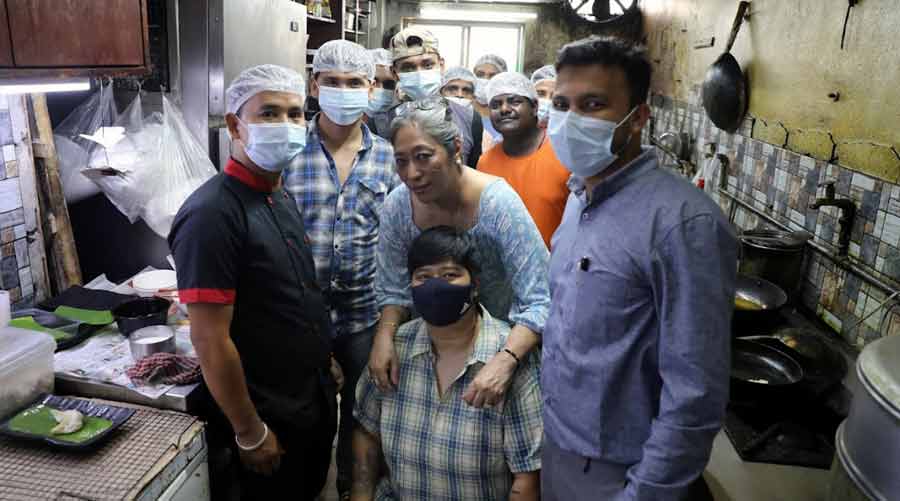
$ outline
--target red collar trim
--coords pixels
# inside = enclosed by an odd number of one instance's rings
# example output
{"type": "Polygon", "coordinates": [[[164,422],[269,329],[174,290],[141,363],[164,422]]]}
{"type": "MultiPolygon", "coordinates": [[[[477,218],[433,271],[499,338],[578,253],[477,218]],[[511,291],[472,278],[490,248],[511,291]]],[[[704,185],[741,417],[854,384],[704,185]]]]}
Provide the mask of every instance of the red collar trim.
{"type": "Polygon", "coordinates": [[[278,184],[278,179],[273,183],[267,179],[253,172],[234,158],[230,158],[224,169],[225,174],[231,176],[252,189],[262,192],[272,192],[278,184]]]}

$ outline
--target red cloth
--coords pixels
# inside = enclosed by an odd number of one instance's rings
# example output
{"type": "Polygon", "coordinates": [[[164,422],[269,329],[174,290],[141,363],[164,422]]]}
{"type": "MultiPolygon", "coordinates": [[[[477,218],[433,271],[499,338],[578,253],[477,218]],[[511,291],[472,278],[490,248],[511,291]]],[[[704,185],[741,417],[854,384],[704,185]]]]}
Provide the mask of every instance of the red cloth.
{"type": "Polygon", "coordinates": [[[198,358],[168,353],[157,353],[138,360],[135,365],[127,369],[126,375],[136,384],[165,384],[184,385],[199,382],[201,378],[201,368],[198,358]]]}

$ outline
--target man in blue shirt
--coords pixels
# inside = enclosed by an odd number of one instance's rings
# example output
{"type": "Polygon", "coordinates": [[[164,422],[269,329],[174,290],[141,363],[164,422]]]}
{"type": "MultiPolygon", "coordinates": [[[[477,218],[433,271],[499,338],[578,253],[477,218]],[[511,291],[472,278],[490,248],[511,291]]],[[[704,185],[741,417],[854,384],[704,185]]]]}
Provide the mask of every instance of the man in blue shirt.
{"type": "Polygon", "coordinates": [[[395,171],[392,147],[383,139],[373,134],[363,122],[363,114],[368,109],[375,72],[372,56],[362,46],[345,40],[334,40],[321,45],[313,59],[311,94],[317,97],[321,111],[309,125],[306,146],[284,173],[285,187],[296,203],[302,216],[310,241],[318,283],[329,299],[331,318],[335,328],[334,355],[345,372],[346,384],[341,394],[341,416],[338,434],[337,467],[337,488],[343,498],[350,491],[352,414],[356,382],[369,357],[378,313],[373,285],[375,272],[375,249],[379,234],[379,212],[385,197],[400,181],[395,171]]]}
{"type": "Polygon", "coordinates": [[[738,244],[732,229],[716,204],[686,180],[660,167],[654,150],[640,146],[641,131],[651,114],[646,102],[652,69],[643,52],[621,40],[594,37],[569,44],[561,50],[556,65],[558,76],[547,132],[560,161],[574,174],[569,183],[571,191],[561,225],[553,237],[550,276],[552,305],[544,333],[542,377],[545,435],[542,477],[543,500],[633,500],[662,501],[707,498],[694,493],[709,457],[713,440],[721,426],[728,395],[731,319],[738,244]]]}

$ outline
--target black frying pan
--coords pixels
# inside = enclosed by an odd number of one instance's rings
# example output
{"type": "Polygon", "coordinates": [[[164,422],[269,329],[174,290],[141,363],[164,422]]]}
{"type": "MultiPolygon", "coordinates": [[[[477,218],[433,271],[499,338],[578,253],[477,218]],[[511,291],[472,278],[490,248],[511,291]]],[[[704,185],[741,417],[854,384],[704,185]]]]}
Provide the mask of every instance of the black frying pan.
{"type": "Polygon", "coordinates": [[[793,390],[804,377],[804,371],[799,362],[789,355],[780,350],[759,342],[743,339],[734,339],[732,346],[731,388],[732,396],[742,400],[750,399],[757,400],[769,400],[788,399],[793,396],[793,390]]]}
{"type": "Polygon", "coordinates": [[[786,304],[788,298],[786,294],[781,288],[769,281],[747,275],[739,274],[736,279],[735,308],[732,323],[732,331],[734,335],[742,335],[757,334],[775,327],[781,320],[779,313],[780,308],[786,304]],[[759,309],[743,309],[739,307],[739,303],[756,305],[759,309]]]}
{"type": "Polygon", "coordinates": [[[718,128],[731,132],[737,131],[747,110],[747,90],[745,77],[739,64],[730,52],[743,21],[749,2],[741,0],[725,50],[708,70],[702,85],[702,97],[703,105],[709,117],[718,128]]]}

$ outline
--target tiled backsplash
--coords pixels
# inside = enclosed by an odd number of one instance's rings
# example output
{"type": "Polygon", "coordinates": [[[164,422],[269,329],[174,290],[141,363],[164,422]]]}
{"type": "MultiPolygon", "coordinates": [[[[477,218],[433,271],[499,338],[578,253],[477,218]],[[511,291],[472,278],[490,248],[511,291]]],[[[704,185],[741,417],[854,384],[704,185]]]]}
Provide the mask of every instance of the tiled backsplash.
{"type": "MultiPolygon", "coordinates": [[[[823,182],[835,180],[836,198],[851,198],[857,206],[856,218],[852,229],[849,253],[853,262],[889,284],[900,283],[900,187],[839,166],[795,153],[751,138],[752,117],[734,134],[725,133],[713,125],[696,98],[690,102],[676,101],[663,96],[652,96],[653,133],[655,137],[668,131],[689,133],[696,142],[693,149],[694,164],[700,166],[706,161],[704,154],[715,143],[715,152],[729,157],[727,189],[783,224],[813,233],[817,242],[836,252],[839,233],[839,211],[836,207],[809,208],[815,198],[824,196],[823,182]]],[[[808,247],[801,297],[802,303],[821,317],[849,343],[859,348],[884,335],[900,333],[900,307],[891,310],[888,315],[883,307],[860,323],[860,320],[880,307],[887,297],[883,291],[864,282],[859,276],[840,267],[821,253],[808,247]]],[[[770,226],[764,219],[738,205],[734,213],[734,223],[744,230],[770,226]]],[[[708,189],[727,214],[731,206],[731,199],[708,189]]],[[[719,186],[719,168],[712,179],[706,179],[707,185],[719,186]]]]}

